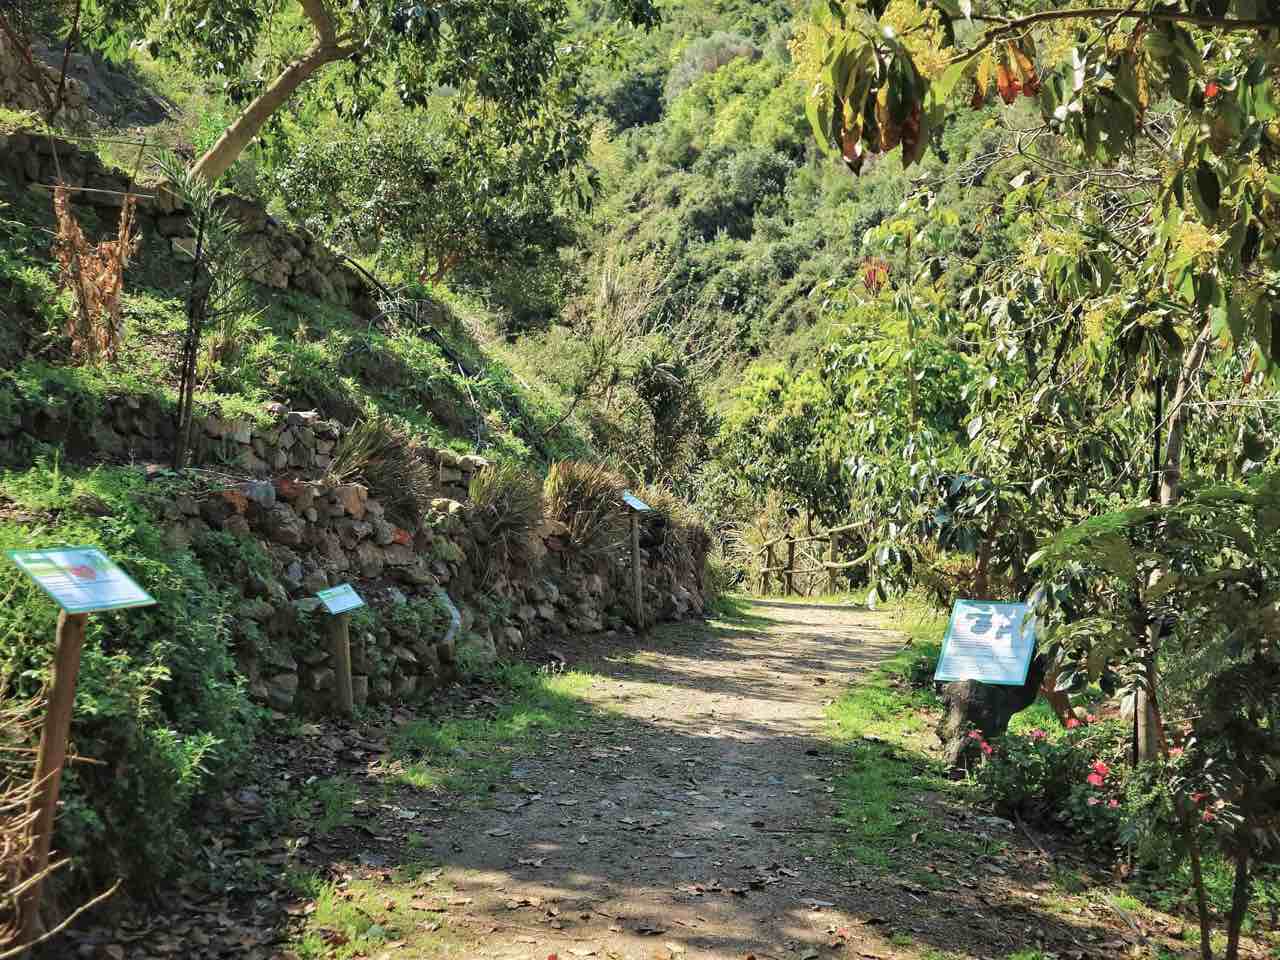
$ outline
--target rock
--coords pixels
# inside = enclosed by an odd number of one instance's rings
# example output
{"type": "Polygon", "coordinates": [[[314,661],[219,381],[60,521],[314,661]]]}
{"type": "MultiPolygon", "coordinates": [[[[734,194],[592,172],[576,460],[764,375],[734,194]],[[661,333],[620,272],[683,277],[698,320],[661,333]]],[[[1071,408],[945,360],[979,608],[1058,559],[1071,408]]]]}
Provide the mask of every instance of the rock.
{"type": "Polygon", "coordinates": [[[236,485],[235,490],[245,498],[248,502],[256,504],[260,507],[269,510],[277,504],[275,485],[268,481],[247,481],[236,485]]]}
{"type": "Polygon", "coordinates": [[[405,566],[399,566],[394,568],[395,575],[400,581],[413,586],[426,586],[435,585],[438,581],[424,557],[417,557],[412,564],[405,566]]]}
{"type": "Polygon", "coordinates": [[[304,543],[305,531],[305,525],[289,506],[278,502],[271,510],[268,517],[267,524],[271,539],[275,542],[287,546],[300,546],[304,543]]]}
{"type": "Polygon", "coordinates": [[[284,711],[291,709],[299,684],[299,679],[297,673],[283,673],[270,677],[266,683],[267,700],[270,706],[277,710],[284,711]]]}
{"type": "Polygon", "coordinates": [[[396,697],[401,698],[407,698],[411,696],[416,692],[418,684],[418,676],[410,674],[405,674],[397,677],[394,682],[392,694],[396,697]]]}
{"type": "Polygon", "coordinates": [[[410,650],[403,646],[398,645],[391,648],[391,652],[399,662],[413,664],[418,664],[418,657],[410,650]]]}
{"type": "Polygon", "coordinates": [[[453,468],[441,466],[438,473],[438,481],[443,485],[454,485],[461,484],[463,476],[461,471],[453,468]]]}
{"type": "Polygon", "coordinates": [[[364,518],[368,496],[367,488],[359,484],[344,484],[335,488],[334,495],[347,514],[358,520],[364,518]]]}
{"type": "Polygon", "coordinates": [[[362,706],[367,704],[369,696],[369,677],[364,675],[356,675],[352,677],[352,684],[353,698],[355,705],[362,706]]]}
{"type": "Polygon", "coordinates": [[[379,577],[383,571],[385,562],[384,549],[369,541],[359,544],[356,550],[357,561],[362,577],[370,579],[379,577]]]}
{"type": "Polygon", "coordinates": [[[293,601],[292,605],[298,612],[303,614],[312,613],[318,610],[322,607],[322,602],[319,598],[313,597],[306,597],[293,601]]]}
{"type": "Polygon", "coordinates": [[[310,678],[310,689],[314,692],[318,692],[333,689],[335,684],[335,673],[331,668],[325,667],[312,672],[310,678]]]}
{"type": "Polygon", "coordinates": [[[316,593],[327,588],[331,585],[327,574],[323,570],[315,569],[305,575],[302,582],[303,589],[310,593],[316,593]]]}
{"type": "Polygon", "coordinates": [[[308,666],[313,667],[326,663],[330,656],[329,651],[319,646],[311,646],[299,653],[298,658],[302,663],[308,666]]]}
{"type": "Polygon", "coordinates": [[[251,620],[257,622],[264,622],[274,615],[274,607],[264,599],[247,599],[238,604],[235,609],[236,618],[251,620]]]}
{"type": "Polygon", "coordinates": [[[550,603],[543,603],[538,606],[537,610],[537,614],[540,619],[547,621],[554,621],[556,618],[556,610],[550,603]]]}
{"type": "Polygon", "coordinates": [[[376,543],[381,546],[387,546],[392,544],[395,539],[395,528],[384,520],[380,518],[372,520],[372,534],[376,543]]]}
{"type": "Polygon", "coordinates": [[[500,634],[501,641],[504,652],[515,652],[523,647],[524,639],[520,630],[513,626],[506,626],[501,629],[500,634]]]}
{"type": "Polygon", "coordinates": [[[946,762],[953,768],[966,766],[968,760],[977,758],[979,741],[969,738],[969,732],[976,729],[987,739],[1004,735],[1012,715],[1034,704],[1045,673],[1046,661],[1042,654],[1033,661],[1025,683],[1021,687],[985,684],[973,680],[943,684],[942,691],[944,714],[937,727],[937,734],[942,742],[946,762]]]}
{"type": "Polygon", "coordinates": [[[410,547],[396,543],[391,543],[384,551],[387,564],[393,566],[409,566],[419,559],[410,547]]]}

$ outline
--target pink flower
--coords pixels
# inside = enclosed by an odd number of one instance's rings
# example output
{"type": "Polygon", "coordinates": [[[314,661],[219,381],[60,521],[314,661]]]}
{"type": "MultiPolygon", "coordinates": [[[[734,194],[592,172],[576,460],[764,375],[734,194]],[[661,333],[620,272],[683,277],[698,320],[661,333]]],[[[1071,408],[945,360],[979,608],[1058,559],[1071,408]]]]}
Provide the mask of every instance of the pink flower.
{"type": "Polygon", "coordinates": [[[983,753],[988,756],[992,755],[994,752],[994,750],[990,744],[985,741],[981,741],[980,747],[983,753]]]}
{"type": "Polygon", "coordinates": [[[1104,777],[1096,773],[1090,773],[1087,778],[1087,782],[1092,786],[1101,788],[1104,784],[1104,777]]]}
{"type": "Polygon", "coordinates": [[[1109,801],[1108,806],[1113,809],[1119,807],[1119,802],[1117,798],[1113,798],[1109,801]]]}
{"type": "Polygon", "coordinates": [[[1209,797],[1206,793],[1193,793],[1191,797],[1192,801],[1196,803],[1203,803],[1209,797]]]}
{"type": "Polygon", "coordinates": [[[1042,740],[1047,738],[1047,732],[1038,728],[1031,731],[1029,734],[1030,739],[1034,741],[1042,740]]]}
{"type": "Polygon", "coordinates": [[[1090,796],[1086,801],[1089,806],[1093,806],[1097,805],[1100,801],[1099,797],[1094,796],[1090,796]]]}
{"type": "Polygon", "coordinates": [[[971,730],[968,735],[968,738],[972,740],[981,740],[981,735],[979,731],[975,730],[971,730]]]}
{"type": "Polygon", "coordinates": [[[1090,713],[1086,715],[1085,722],[1089,724],[1096,723],[1098,718],[1094,715],[1090,713]]]}
{"type": "Polygon", "coordinates": [[[1094,762],[1091,767],[1092,771],[1100,776],[1105,778],[1110,772],[1110,767],[1104,762],[1099,760],[1094,762]]]}
{"type": "Polygon", "coordinates": [[[1169,749],[1168,753],[1171,758],[1176,758],[1182,756],[1184,752],[1184,749],[1180,747],[1174,747],[1169,749]]]}
{"type": "Polygon", "coordinates": [[[1079,727],[1080,723],[1078,719],[1074,717],[1069,717],[1066,722],[1066,729],[1074,729],[1079,727]]]}
{"type": "Polygon", "coordinates": [[[1202,815],[1202,820],[1207,823],[1212,822],[1215,818],[1214,811],[1206,809],[1202,815]]]}

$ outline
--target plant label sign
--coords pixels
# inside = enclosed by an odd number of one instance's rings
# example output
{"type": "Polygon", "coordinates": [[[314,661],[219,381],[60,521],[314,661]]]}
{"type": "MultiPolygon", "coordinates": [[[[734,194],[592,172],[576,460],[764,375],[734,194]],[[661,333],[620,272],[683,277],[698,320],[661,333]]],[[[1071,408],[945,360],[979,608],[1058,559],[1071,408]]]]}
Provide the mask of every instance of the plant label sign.
{"type": "Polygon", "coordinates": [[[365,606],[363,599],[359,596],[351,585],[347,583],[328,589],[319,591],[316,596],[321,600],[328,612],[335,615],[365,606]]]}
{"type": "Polygon", "coordinates": [[[83,546],[44,550],[8,550],[8,556],[68,614],[80,614],[153,605],[157,602],[97,547],[83,546]]]}
{"type": "Polygon", "coordinates": [[[633,510],[637,512],[651,512],[652,508],[635,496],[629,491],[624,491],[623,496],[624,503],[633,510]]]}
{"type": "Polygon", "coordinates": [[[972,680],[990,684],[1020,686],[1025,682],[1035,647],[1035,630],[1028,604],[1019,602],[997,602],[958,600],[954,606],[934,677],[941,682],[972,680]]]}

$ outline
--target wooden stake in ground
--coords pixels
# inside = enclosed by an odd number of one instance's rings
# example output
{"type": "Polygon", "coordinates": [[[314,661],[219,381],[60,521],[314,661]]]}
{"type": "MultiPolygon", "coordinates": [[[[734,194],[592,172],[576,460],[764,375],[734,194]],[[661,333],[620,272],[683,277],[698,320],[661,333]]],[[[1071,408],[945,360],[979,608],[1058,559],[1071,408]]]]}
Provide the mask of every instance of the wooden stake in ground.
{"type": "Polygon", "coordinates": [[[46,721],[42,733],[34,776],[35,786],[30,812],[34,814],[32,859],[28,875],[35,879],[22,896],[23,943],[32,943],[43,931],[40,915],[43,876],[48,866],[63,764],[66,756],[82,650],[88,615],[64,612],[58,616],[57,643],[46,721]]]}
{"type": "Polygon", "coordinates": [[[319,591],[317,596],[333,618],[329,627],[331,662],[335,677],[334,707],[337,713],[347,718],[354,715],[354,694],[349,630],[350,612],[365,605],[363,600],[349,583],[319,591]]]}
{"type": "Polygon", "coordinates": [[[331,622],[331,658],[335,674],[335,690],[334,705],[337,712],[344,717],[353,717],[354,709],[352,666],[349,632],[350,613],[345,612],[335,615],[331,622]]]}
{"type": "Polygon", "coordinates": [[[643,574],[640,547],[640,529],[639,525],[640,515],[652,512],[652,508],[629,491],[624,491],[622,498],[624,504],[630,512],[630,531],[633,598],[633,613],[636,629],[642,632],[645,628],[645,616],[643,602],[643,574]]]}

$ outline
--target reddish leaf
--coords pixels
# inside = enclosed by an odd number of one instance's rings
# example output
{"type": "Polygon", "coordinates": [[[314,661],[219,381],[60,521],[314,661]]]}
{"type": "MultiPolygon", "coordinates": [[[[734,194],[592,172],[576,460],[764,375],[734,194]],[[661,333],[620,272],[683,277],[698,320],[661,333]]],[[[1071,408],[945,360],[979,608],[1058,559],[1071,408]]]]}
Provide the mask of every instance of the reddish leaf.
{"type": "Polygon", "coordinates": [[[1015,100],[1021,89],[1021,83],[1013,75],[1006,64],[1002,62],[997,66],[997,88],[1002,99],[1006,105],[1011,105],[1015,100]]]}

